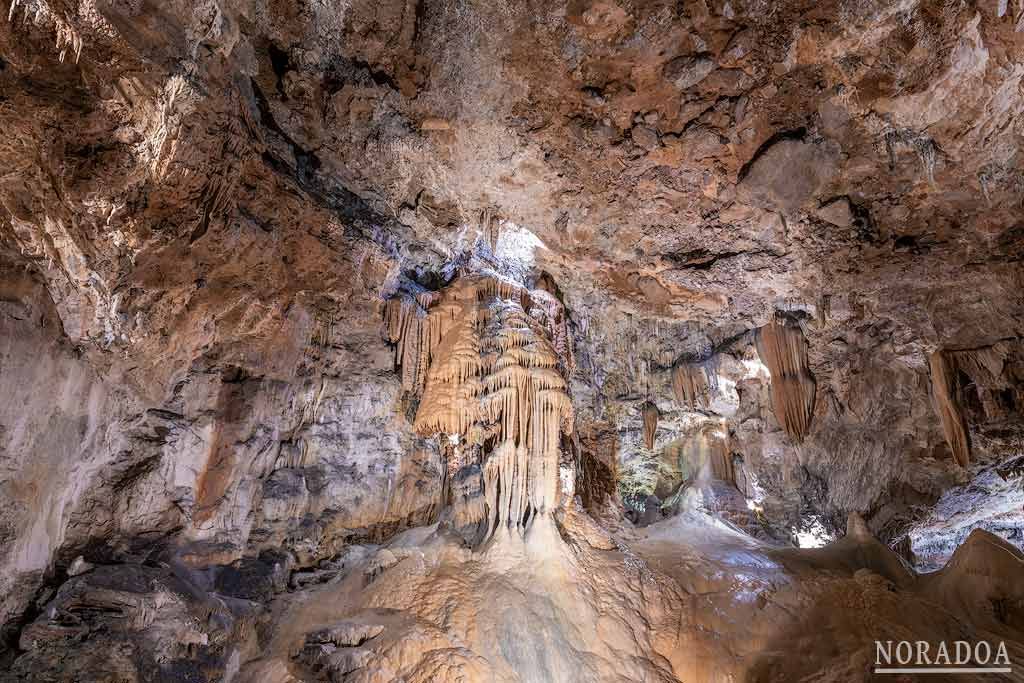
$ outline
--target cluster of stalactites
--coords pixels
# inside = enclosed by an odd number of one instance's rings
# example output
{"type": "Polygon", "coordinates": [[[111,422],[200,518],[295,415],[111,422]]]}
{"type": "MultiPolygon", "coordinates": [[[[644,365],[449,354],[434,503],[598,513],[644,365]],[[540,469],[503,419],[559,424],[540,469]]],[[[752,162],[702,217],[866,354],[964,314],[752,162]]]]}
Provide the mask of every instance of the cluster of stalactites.
{"type": "MultiPolygon", "coordinates": [[[[487,518],[489,533],[502,523],[522,527],[538,512],[552,509],[556,503],[561,436],[573,430],[573,411],[563,373],[567,365],[552,342],[550,329],[527,313],[533,299],[520,287],[481,276],[461,278],[426,301],[416,300],[417,310],[405,298],[398,304],[389,303],[385,313],[389,337],[396,346],[396,362],[401,365],[404,387],[421,395],[413,428],[423,436],[442,434],[456,437],[460,459],[470,452],[479,453],[484,477],[484,505],[474,502],[455,511],[462,523],[487,518]],[[415,363],[416,369],[407,373],[404,363],[415,363]]],[[[541,315],[549,324],[552,316],[541,315]]]]}
{"type": "Polygon", "coordinates": [[[801,330],[797,327],[771,323],[758,330],[756,345],[759,357],[768,368],[771,375],[770,395],[774,412],[779,423],[794,441],[801,442],[809,431],[814,412],[816,383],[808,367],[806,341],[801,330]]]}
{"type": "Polygon", "coordinates": [[[559,358],[543,327],[527,314],[518,301],[506,299],[493,302],[490,307],[491,315],[483,334],[482,422],[495,431],[498,445],[488,457],[484,469],[484,487],[489,515],[487,528],[491,531],[503,523],[524,528],[535,513],[552,509],[556,503],[561,435],[572,431],[573,411],[565,380],[558,370],[559,358]]]}
{"type": "Polygon", "coordinates": [[[678,403],[691,410],[706,408],[710,400],[711,389],[707,372],[702,364],[679,362],[672,369],[671,377],[673,392],[678,403]]]}
{"type": "Polygon", "coordinates": [[[495,298],[519,301],[523,305],[530,299],[526,290],[515,284],[487,277],[468,277],[457,280],[457,284],[440,292],[421,290],[413,294],[402,292],[384,303],[384,316],[387,339],[395,348],[395,365],[401,372],[403,390],[410,393],[420,393],[424,388],[427,378],[426,374],[437,349],[450,330],[478,308],[478,304],[495,298]]]}
{"type": "Polygon", "coordinates": [[[929,358],[932,392],[935,409],[940,419],[945,438],[951,449],[955,460],[962,467],[969,465],[971,454],[971,445],[965,417],[959,403],[956,388],[956,365],[952,354],[938,349],[929,358]]]}
{"type": "Polygon", "coordinates": [[[395,366],[400,369],[403,389],[410,392],[419,390],[424,380],[419,371],[426,365],[426,354],[429,347],[426,337],[428,332],[427,317],[425,309],[421,307],[415,298],[396,298],[387,301],[384,308],[385,328],[388,341],[395,345],[395,366]]]}

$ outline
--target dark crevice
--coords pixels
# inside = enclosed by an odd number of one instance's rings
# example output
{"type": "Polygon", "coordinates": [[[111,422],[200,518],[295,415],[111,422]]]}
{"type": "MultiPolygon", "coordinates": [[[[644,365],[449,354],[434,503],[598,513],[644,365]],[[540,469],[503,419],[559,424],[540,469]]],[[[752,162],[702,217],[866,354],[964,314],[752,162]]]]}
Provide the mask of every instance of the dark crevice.
{"type": "Polygon", "coordinates": [[[278,136],[290,147],[295,160],[293,165],[275,155],[270,149],[263,152],[262,159],[274,172],[291,180],[307,195],[340,218],[348,237],[367,239],[381,246],[394,258],[400,257],[398,240],[394,236],[394,221],[375,211],[360,197],[346,188],[336,183],[329,184],[316,173],[322,165],[315,152],[306,150],[281,128],[271,112],[268,100],[255,80],[250,80],[258,108],[262,125],[278,136]]]}
{"type": "Polygon", "coordinates": [[[289,54],[271,42],[268,47],[268,54],[272,68],[276,76],[276,87],[280,96],[284,99],[288,99],[283,88],[283,79],[286,73],[291,69],[289,54]]]}
{"type": "Polygon", "coordinates": [[[7,670],[14,659],[27,651],[21,649],[19,641],[22,631],[36,620],[43,611],[44,607],[55,594],[59,588],[67,579],[66,569],[59,570],[55,567],[48,570],[44,575],[43,579],[32,600],[22,614],[14,616],[0,626],[0,671],[7,670]]]}
{"type": "MultiPolygon", "coordinates": [[[[278,124],[270,109],[269,103],[261,89],[254,79],[251,82],[263,125],[281,137],[291,148],[296,161],[295,167],[291,169],[289,175],[294,175],[297,182],[305,191],[312,180],[308,175],[311,170],[315,172],[320,166],[320,162],[315,153],[305,150],[287,133],[278,124]]],[[[263,158],[278,170],[285,165],[283,161],[277,159],[269,151],[264,153],[263,158]]]]}
{"type": "Polygon", "coordinates": [[[163,409],[156,408],[146,409],[146,414],[158,418],[171,421],[176,421],[184,419],[183,415],[179,413],[163,409]]]}
{"type": "Polygon", "coordinates": [[[367,73],[376,85],[386,87],[396,91],[400,90],[399,86],[394,80],[391,75],[378,69],[375,69],[367,62],[359,60],[353,60],[353,66],[363,70],[367,73]]]}
{"type": "Polygon", "coordinates": [[[709,270],[719,261],[733,258],[741,255],[747,252],[731,252],[713,253],[705,249],[699,249],[681,254],[669,254],[668,258],[680,267],[696,270],[709,270]]]}
{"type": "Polygon", "coordinates": [[[524,511],[522,519],[520,520],[520,524],[521,528],[526,529],[528,526],[531,518],[532,512],[532,508],[528,502],[524,511]]]}
{"type": "Polygon", "coordinates": [[[895,238],[893,245],[895,250],[908,250],[915,251],[918,244],[917,236],[913,235],[902,235],[895,238]]]}
{"type": "Polygon", "coordinates": [[[240,206],[238,208],[240,215],[255,225],[262,231],[268,233],[273,232],[273,225],[268,221],[240,206]]]}
{"type": "Polygon", "coordinates": [[[444,273],[429,269],[414,268],[403,271],[403,276],[420,286],[431,291],[437,291],[449,284],[450,278],[446,277],[444,273]]]}
{"type": "Polygon", "coordinates": [[[670,253],[665,256],[678,267],[687,269],[704,271],[712,269],[718,262],[742,256],[755,256],[770,253],[763,250],[751,251],[739,251],[715,253],[703,248],[684,252],[670,253]]]}
{"type": "Polygon", "coordinates": [[[874,244],[879,241],[879,234],[876,226],[869,211],[866,207],[860,205],[847,198],[853,218],[853,225],[859,239],[864,242],[874,244]]]}
{"type": "Polygon", "coordinates": [[[412,45],[416,46],[422,34],[422,30],[426,17],[426,3],[422,0],[417,0],[415,10],[415,23],[412,40],[412,45]]]}
{"type": "MultiPolygon", "coordinates": [[[[117,478],[110,482],[112,490],[117,493],[128,490],[144,477],[154,471],[162,461],[162,455],[158,454],[134,463],[123,471],[117,474],[117,478]]],[[[164,443],[163,439],[150,438],[144,437],[135,437],[144,442],[154,443],[159,445],[164,443]]]]}
{"type": "Polygon", "coordinates": [[[545,270],[540,273],[533,285],[532,289],[540,289],[546,291],[556,298],[559,303],[562,304],[563,308],[567,309],[564,295],[554,278],[549,272],[545,270]]]}

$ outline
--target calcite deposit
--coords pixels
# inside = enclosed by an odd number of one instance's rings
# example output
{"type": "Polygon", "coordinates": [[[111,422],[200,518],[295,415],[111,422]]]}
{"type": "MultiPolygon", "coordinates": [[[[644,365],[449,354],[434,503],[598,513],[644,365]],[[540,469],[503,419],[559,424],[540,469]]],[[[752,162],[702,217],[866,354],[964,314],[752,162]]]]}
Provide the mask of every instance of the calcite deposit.
{"type": "MultiPolygon", "coordinates": [[[[987,645],[1006,654],[984,680],[1024,680],[1024,72],[1024,3],[1017,0],[672,0],[191,0],[0,0],[0,320],[0,681],[241,683],[555,681],[739,682],[896,680],[877,673],[880,643],[987,645]]],[[[901,680],[979,680],[977,672],[911,673],[901,680]]]]}

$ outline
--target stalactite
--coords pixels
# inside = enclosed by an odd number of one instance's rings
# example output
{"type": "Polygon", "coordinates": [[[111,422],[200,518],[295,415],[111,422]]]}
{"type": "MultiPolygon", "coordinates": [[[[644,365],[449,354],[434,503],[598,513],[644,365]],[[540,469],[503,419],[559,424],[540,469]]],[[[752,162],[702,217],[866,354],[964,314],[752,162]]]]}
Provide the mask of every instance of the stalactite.
{"type": "Polygon", "coordinates": [[[413,427],[423,436],[443,434],[459,442],[449,458],[449,472],[465,466],[480,465],[483,492],[477,501],[462,494],[453,502],[452,520],[460,526],[485,521],[490,534],[501,524],[522,529],[536,513],[552,510],[557,503],[561,434],[571,434],[573,426],[572,406],[565,377],[570,364],[554,345],[551,321],[565,321],[559,302],[546,301],[535,318],[527,312],[537,310],[531,294],[518,285],[485,276],[462,276],[440,292],[395,298],[386,303],[384,315],[388,338],[396,347],[396,363],[402,370],[404,388],[421,396],[413,427]],[[454,462],[455,454],[476,453],[476,462],[454,462]]]}
{"type": "Polygon", "coordinates": [[[937,350],[931,354],[929,360],[934,406],[942,424],[944,434],[956,461],[961,467],[965,467],[970,463],[971,447],[966,422],[957,398],[956,383],[956,368],[945,351],[937,350]]]}
{"type": "Polygon", "coordinates": [[[707,372],[703,365],[680,362],[673,367],[671,376],[673,392],[679,404],[692,410],[707,407],[710,397],[710,389],[707,372]]]}
{"type": "Polygon", "coordinates": [[[402,298],[389,299],[385,304],[384,315],[387,339],[395,345],[395,364],[401,371],[403,389],[408,392],[415,392],[422,388],[423,375],[429,343],[430,329],[425,308],[414,298],[402,298]]]}
{"type": "Polygon", "coordinates": [[[660,411],[654,403],[647,401],[641,407],[641,412],[643,424],[643,438],[646,446],[649,450],[654,448],[657,427],[660,415],[660,411]]]}
{"type": "Polygon", "coordinates": [[[809,430],[815,405],[816,383],[808,367],[806,343],[800,328],[771,323],[758,330],[756,345],[759,357],[768,368],[771,375],[770,393],[774,412],[779,423],[796,443],[801,443],[809,430]]]}
{"type": "Polygon", "coordinates": [[[728,441],[721,439],[709,440],[708,446],[710,455],[710,463],[712,476],[716,478],[734,485],[736,484],[736,480],[734,467],[728,441]]]}

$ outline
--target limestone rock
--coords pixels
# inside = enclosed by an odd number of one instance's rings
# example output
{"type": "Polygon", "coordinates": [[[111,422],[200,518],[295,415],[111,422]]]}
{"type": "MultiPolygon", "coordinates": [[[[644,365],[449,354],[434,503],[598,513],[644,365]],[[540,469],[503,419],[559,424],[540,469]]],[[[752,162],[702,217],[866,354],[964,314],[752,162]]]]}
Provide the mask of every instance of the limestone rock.
{"type": "Polygon", "coordinates": [[[837,174],[838,156],[826,146],[795,139],[781,139],[766,149],[750,162],[747,172],[737,187],[738,196],[749,203],[786,213],[792,213],[799,209],[837,174]]]}
{"type": "Polygon", "coordinates": [[[849,200],[845,198],[838,198],[823,205],[815,212],[818,217],[838,227],[849,227],[853,225],[854,219],[849,200]]]}

